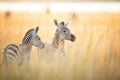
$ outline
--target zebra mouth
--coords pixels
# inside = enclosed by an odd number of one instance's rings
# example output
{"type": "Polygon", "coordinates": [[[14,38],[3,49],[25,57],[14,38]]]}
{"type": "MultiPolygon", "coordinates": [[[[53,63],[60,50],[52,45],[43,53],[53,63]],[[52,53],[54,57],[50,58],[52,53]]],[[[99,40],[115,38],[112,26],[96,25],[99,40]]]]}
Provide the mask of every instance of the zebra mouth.
{"type": "Polygon", "coordinates": [[[73,42],[77,39],[76,38],[72,33],[71,37],[71,41],[73,42]]]}

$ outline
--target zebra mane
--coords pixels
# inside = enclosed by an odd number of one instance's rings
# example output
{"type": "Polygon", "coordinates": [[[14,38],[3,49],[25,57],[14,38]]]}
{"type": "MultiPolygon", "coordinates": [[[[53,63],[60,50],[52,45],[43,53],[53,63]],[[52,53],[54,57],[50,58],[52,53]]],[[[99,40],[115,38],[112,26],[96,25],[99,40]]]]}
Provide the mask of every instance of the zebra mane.
{"type": "Polygon", "coordinates": [[[24,37],[22,41],[22,44],[29,44],[32,37],[32,32],[34,31],[33,27],[32,29],[28,30],[24,37]]]}

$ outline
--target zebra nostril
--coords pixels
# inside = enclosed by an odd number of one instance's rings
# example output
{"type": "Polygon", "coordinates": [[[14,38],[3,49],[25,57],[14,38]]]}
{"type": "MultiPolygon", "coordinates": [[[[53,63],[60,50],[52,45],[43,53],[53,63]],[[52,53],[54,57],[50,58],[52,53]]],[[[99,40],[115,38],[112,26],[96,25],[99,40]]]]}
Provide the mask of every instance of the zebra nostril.
{"type": "Polygon", "coordinates": [[[77,39],[76,38],[72,33],[71,37],[71,41],[73,42],[77,39]]]}

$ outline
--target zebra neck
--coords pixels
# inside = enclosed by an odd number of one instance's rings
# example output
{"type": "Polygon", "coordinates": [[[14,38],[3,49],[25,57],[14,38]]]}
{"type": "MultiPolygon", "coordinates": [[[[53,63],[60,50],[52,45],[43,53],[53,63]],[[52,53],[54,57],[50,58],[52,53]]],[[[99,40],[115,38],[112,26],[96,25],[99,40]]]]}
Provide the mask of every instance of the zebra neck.
{"type": "Polygon", "coordinates": [[[20,47],[21,45],[21,50],[23,54],[24,52],[24,55],[28,55],[29,56],[31,52],[32,46],[33,45],[25,44],[21,44],[20,47]]]}
{"type": "Polygon", "coordinates": [[[62,47],[60,48],[64,47],[64,39],[61,39],[59,33],[56,32],[55,37],[53,39],[52,43],[53,47],[57,49],[57,48],[62,47]]]}

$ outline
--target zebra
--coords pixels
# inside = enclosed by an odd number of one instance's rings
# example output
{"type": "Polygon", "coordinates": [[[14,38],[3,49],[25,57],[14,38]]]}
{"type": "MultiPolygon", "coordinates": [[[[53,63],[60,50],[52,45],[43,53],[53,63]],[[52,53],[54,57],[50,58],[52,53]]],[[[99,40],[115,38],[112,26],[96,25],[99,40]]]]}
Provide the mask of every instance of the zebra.
{"type": "Polygon", "coordinates": [[[57,56],[55,55],[64,56],[65,54],[64,46],[65,44],[65,40],[68,40],[73,42],[77,39],[76,38],[70,31],[71,30],[66,27],[70,24],[70,20],[68,20],[66,24],[62,21],[63,22],[57,23],[59,22],[55,19],[54,18],[54,23],[57,27],[57,29],[55,33],[55,35],[51,43],[44,42],[45,46],[44,49],[42,49],[38,48],[38,54],[43,57],[49,56],[47,57],[52,56],[57,56]]]}
{"type": "Polygon", "coordinates": [[[28,65],[31,53],[32,46],[39,47],[40,48],[44,48],[44,44],[41,40],[37,33],[38,33],[39,27],[38,25],[35,29],[33,28],[28,30],[23,39],[21,44],[18,45],[14,44],[8,44],[3,50],[2,54],[3,60],[3,64],[1,65],[5,64],[7,66],[12,66],[13,64],[17,64],[17,66],[21,66],[22,65],[26,67],[28,66],[26,65],[28,65]]]}

